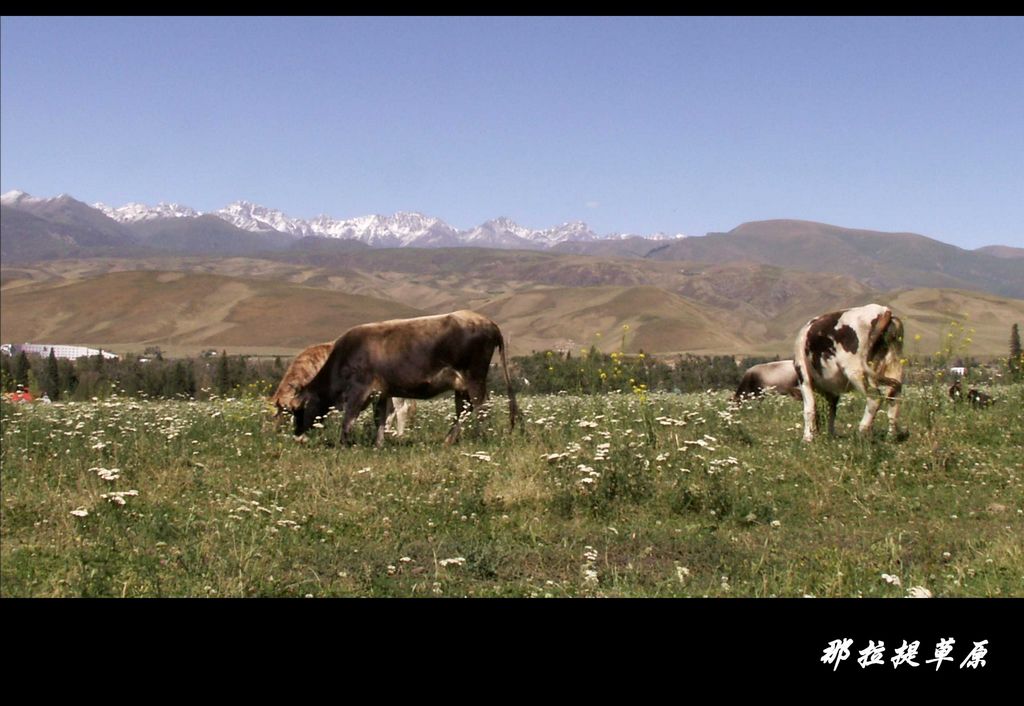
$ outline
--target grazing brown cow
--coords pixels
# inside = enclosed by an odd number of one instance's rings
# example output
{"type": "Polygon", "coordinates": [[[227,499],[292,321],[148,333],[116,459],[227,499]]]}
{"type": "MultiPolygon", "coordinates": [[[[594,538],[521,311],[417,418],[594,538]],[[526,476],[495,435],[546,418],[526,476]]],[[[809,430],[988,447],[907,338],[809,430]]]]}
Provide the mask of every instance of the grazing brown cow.
{"type": "MultiPolygon", "coordinates": [[[[293,359],[270,401],[275,407],[274,421],[280,423],[286,413],[293,414],[298,405],[295,393],[311,381],[326,361],[335,342],[327,342],[308,347],[293,359]]],[[[415,414],[416,404],[414,400],[395,398],[388,400],[386,427],[394,426],[398,436],[403,436],[407,420],[415,414]]]]}
{"type": "Polygon", "coordinates": [[[739,400],[744,397],[749,397],[762,395],[768,390],[773,390],[780,394],[790,396],[797,400],[802,399],[795,367],[793,360],[783,360],[754,365],[745,372],[734,394],[734,400],[739,400]]]}
{"type": "Polygon", "coordinates": [[[449,444],[457,440],[461,430],[461,417],[471,404],[475,412],[486,399],[486,380],[494,350],[498,348],[509,397],[510,422],[513,429],[518,411],[508,371],[504,340],[498,326],[491,320],[472,311],[463,310],[447,314],[364,324],[351,328],[338,338],[321,370],[298,394],[294,409],[295,435],[302,435],[333,406],[343,411],[341,442],[346,443],[356,417],[369,403],[374,392],[381,395],[374,407],[378,447],[383,444],[388,397],[396,396],[414,399],[427,399],[449,390],[455,393],[456,419],[445,440],[449,444]]]}
{"type": "Polygon", "coordinates": [[[795,364],[804,404],[804,441],[811,441],[816,430],[815,392],[821,393],[829,403],[828,430],[834,435],[834,422],[839,396],[855,388],[867,396],[867,405],[859,427],[861,433],[868,433],[882,400],[874,393],[881,393],[889,403],[888,410],[890,433],[898,435],[897,421],[903,370],[902,354],[903,324],[888,308],[874,303],[864,306],[817,316],[802,327],[795,340],[795,364]]]}

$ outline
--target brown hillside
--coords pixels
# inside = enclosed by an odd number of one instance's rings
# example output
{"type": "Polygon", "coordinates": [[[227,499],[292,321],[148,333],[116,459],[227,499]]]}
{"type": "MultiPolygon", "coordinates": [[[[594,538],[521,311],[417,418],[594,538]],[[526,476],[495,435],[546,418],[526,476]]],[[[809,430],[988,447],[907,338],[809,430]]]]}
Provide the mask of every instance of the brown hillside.
{"type": "Polygon", "coordinates": [[[553,348],[618,350],[658,353],[682,352],[790,355],[792,338],[803,323],[820,313],[875,301],[889,304],[904,318],[908,333],[908,353],[933,354],[954,319],[976,329],[968,354],[1005,356],[1011,324],[1024,322],[1024,301],[968,291],[928,288],[893,291],[875,290],[847,276],[797,271],[761,264],[709,264],[605,259],[580,256],[469,250],[465,258],[435,256],[422,262],[399,250],[392,270],[380,250],[321,265],[249,258],[200,258],[166,257],[137,260],[99,259],[53,261],[0,269],[0,340],[91,344],[125,352],[157,344],[175,356],[217,346],[233,352],[295,352],[312,342],[332,339],[354,323],[471,308],[493,317],[509,337],[513,354],[553,348]]]}
{"type": "Polygon", "coordinates": [[[333,338],[355,324],[389,318],[416,316],[423,312],[395,302],[267,280],[174,272],[132,272],[116,272],[76,281],[62,281],[4,289],[0,338],[6,342],[38,341],[101,345],[116,350],[158,344],[199,348],[214,347],[276,346],[293,349],[333,338]]]}

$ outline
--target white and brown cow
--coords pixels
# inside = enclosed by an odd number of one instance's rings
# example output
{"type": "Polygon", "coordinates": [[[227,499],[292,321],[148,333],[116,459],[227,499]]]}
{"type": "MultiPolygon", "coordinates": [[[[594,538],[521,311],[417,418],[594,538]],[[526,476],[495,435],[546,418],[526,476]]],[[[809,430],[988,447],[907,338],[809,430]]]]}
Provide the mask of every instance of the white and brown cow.
{"type": "MultiPolygon", "coordinates": [[[[299,406],[296,396],[299,390],[309,383],[324,365],[334,345],[333,341],[313,345],[306,348],[293,359],[275,392],[269,401],[275,408],[274,421],[280,423],[285,414],[293,414],[299,406]]],[[[416,401],[402,398],[396,398],[388,400],[388,411],[385,428],[395,427],[398,436],[402,436],[408,421],[416,412],[416,401]]]]}
{"type": "Polygon", "coordinates": [[[388,401],[391,396],[414,399],[428,399],[451,389],[455,392],[456,417],[445,443],[452,443],[460,436],[462,415],[471,407],[475,412],[487,398],[486,380],[494,350],[498,348],[509,397],[510,422],[513,429],[518,411],[508,371],[504,340],[498,326],[491,320],[475,312],[463,310],[447,314],[364,324],[351,328],[336,340],[328,358],[318,373],[298,392],[294,408],[295,434],[301,436],[333,406],[343,412],[341,443],[346,443],[355,420],[377,392],[380,396],[373,408],[377,427],[376,445],[382,446],[388,401]]]}
{"type": "Polygon", "coordinates": [[[821,315],[809,321],[798,333],[795,344],[795,365],[804,405],[804,441],[811,441],[816,430],[815,392],[822,394],[829,403],[828,430],[833,435],[836,410],[840,394],[856,389],[867,396],[866,409],[859,426],[860,433],[868,433],[883,398],[889,401],[888,413],[890,434],[898,434],[897,421],[903,369],[902,359],[903,325],[889,308],[876,304],[869,305],[821,315]]]}
{"type": "Polygon", "coordinates": [[[793,360],[782,360],[754,365],[745,372],[734,394],[734,400],[761,395],[770,390],[801,400],[802,396],[793,360]]]}

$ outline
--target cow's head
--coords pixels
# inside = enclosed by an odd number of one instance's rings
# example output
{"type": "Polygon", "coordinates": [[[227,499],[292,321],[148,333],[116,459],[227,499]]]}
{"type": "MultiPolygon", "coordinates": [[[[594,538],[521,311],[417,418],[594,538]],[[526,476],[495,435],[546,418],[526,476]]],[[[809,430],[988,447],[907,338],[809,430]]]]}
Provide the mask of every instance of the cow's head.
{"type": "Polygon", "coordinates": [[[283,384],[268,401],[272,410],[272,418],[275,425],[281,425],[287,417],[293,413],[296,402],[296,395],[297,389],[295,385],[288,384],[288,385],[283,384]]]}
{"type": "Polygon", "coordinates": [[[307,388],[298,392],[293,399],[291,410],[294,420],[294,432],[296,436],[302,436],[313,426],[317,419],[325,416],[330,406],[316,391],[307,388]]]}

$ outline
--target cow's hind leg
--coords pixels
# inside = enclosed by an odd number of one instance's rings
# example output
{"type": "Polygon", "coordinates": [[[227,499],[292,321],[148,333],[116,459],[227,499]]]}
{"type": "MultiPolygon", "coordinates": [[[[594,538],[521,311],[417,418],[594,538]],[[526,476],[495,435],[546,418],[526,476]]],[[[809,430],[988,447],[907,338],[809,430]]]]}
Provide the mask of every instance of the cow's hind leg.
{"type": "Polygon", "coordinates": [[[815,394],[809,382],[805,380],[800,386],[800,390],[802,397],[804,410],[803,414],[804,418],[804,428],[803,441],[808,442],[813,441],[813,437],[817,430],[816,407],[815,394]]]}
{"type": "Polygon", "coordinates": [[[840,396],[828,393],[823,393],[829,406],[828,409],[828,413],[827,426],[829,435],[835,437],[835,421],[839,397],[840,396]]]}
{"type": "Polygon", "coordinates": [[[351,430],[358,416],[366,407],[369,403],[372,392],[369,386],[363,387],[359,387],[353,386],[345,402],[340,441],[342,445],[348,444],[351,434],[351,430]]]}
{"type": "Polygon", "coordinates": [[[474,423],[474,429],[479,429],[480,421],[480,411],[487,397],[486,382],[468,382],[468,391],[469,397],[472,407],[474,423]]]}
{"type": "Polygon", "coordinates": [[[450,445],[459,439],[461,429],[461,421],[470,409],[470,397],[466,392],[455,391],[455,420],[448,434],[445,439],[445,443],[450,445]]]}
{"type": "Polygon", "coordinates": [[[389,412],[393,410],[393,405],[391,398],[382,394],[377,400],[374,406],[374,417],[376,428],[376,436],[375,447],[382,448],[384,441],[386,424],[389,412]]]}

